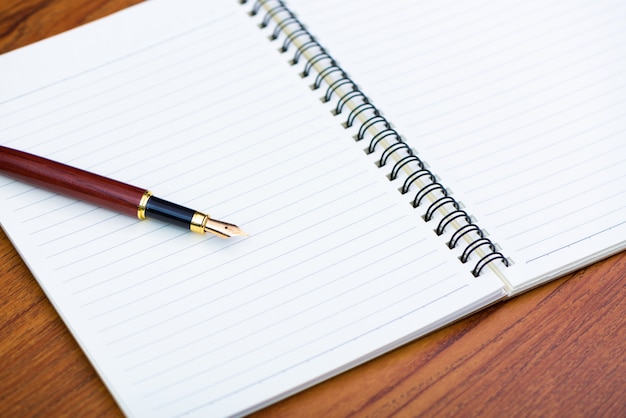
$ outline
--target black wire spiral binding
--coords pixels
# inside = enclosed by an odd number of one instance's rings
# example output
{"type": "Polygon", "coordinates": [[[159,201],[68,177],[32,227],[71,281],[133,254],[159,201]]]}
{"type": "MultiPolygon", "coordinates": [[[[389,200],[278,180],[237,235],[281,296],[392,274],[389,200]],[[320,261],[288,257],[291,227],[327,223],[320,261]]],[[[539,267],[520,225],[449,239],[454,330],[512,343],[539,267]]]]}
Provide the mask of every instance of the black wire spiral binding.
{"type": "MultiPolygon", "coordinates": [[[[478,276],[486,265],[496,260],[501,260],[506,267],[510,264],[503,254],[497,251],[492,241],[485,237],[482,231],[471,219],[454,198],[450,196],[447,189],[437,181],[435,176],[425,165],[376,107],[290,10],[285,5],[282,0],[255,0],[249,14],[255,17],[265,6],[265,13],[259,26],[265,29],[273,19],[277,22],[268,39],[275,41],[282,33],[286,35],[279,52],[285,53],[298,41],[298,45],[289,64],[297,65],[307,51],[312,54],[305,64],[300,77],[307,78],[319,63],[324,63],[322,71],[318,71],[311,88],[315,90],[320,88],[329,75],[337,73],[332,82],[328,83],[322,102],[330,102],[334,97],[338,100],[333,111],[333,115],[340,115],[349,102],[352,107],[343,125],[346,129],[352,127],[359,116],[368,118],[360,124],[355,140],[360,142],[374,126],[376,132],[372,137],[367,148],[368,153],[374,153],[383,141],[392,142],[384,148],[377,164],[380,168],[385,166],[392,155],[396,154],[398,159],[393,166],[389,175],[390,180],[397,179],[402,169],[414,165],[415,169],[408,175],[399,191],[403,194],[409,193],[412,186],[421,179],[427,183],[418,190],[412,201],[413,207],[419,207],[426,196],[435,192],[440,195],[426,209],[424,220],[429,222],[438,210],[444,208],[448,211],[439,222],[435,230],[436,235],[442,235],[450,224],[455,221],[461,221],[465,224],[455,230],[447,244],[450,249],[455,248],[464,237],[471,233],[478,237],[467,244],[460,257],[461,262],[467,263],[471,255],[481,247],[489,248],[489,253],[479,259],[472,271],[473,276],[478,276]],[[341,87],[347,92],[338,93],[341,87]],[[291,27],[291,31],[286,30],[291,27]]],[[[245,4],[248,0],[240,0],[240,4],[245,4]]]]}
{"type": "Polygon", "coordinates": [[[353,87],[351,91],[349,91],[341,96],[338,101],[333,113],[335,116],[341,114],[345,105],[350,101],[355,101],[358,96],[364,103],[370,102],[365,95],[360,91],[356,85],[352,84],[353,87]]]}

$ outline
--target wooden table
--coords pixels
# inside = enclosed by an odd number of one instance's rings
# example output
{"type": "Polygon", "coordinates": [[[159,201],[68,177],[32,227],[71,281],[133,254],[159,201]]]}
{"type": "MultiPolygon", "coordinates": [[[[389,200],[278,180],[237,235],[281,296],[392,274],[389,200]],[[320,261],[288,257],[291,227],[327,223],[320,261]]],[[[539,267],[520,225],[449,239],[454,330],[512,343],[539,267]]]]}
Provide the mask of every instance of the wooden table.
{"type": "MultiPolygon", "coordinates": [[[[599,263],[479,313],[259,412],[258,416],[388,415],[465,416],[581,416],[626,417],[626,251],[599,263]]],[[[121,412],[5,235],[0,230],[0,416],[120,416],[121,412]]],[[[138,2],[134,0],[3,0],[0,4],[0,54],[95,19],[138,2]]]]}

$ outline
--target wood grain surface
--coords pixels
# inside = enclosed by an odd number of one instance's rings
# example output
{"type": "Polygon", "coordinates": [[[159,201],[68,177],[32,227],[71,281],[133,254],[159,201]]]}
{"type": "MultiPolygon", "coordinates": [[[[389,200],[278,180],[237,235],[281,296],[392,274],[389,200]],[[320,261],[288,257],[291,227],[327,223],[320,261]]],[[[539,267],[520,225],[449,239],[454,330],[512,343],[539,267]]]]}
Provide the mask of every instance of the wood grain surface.
{"type": "MultiPolygon", "coordinates": [[[[258,412],[257,417],[326,416],[399,416],[598,417],[626,417],[626,252],[617,255],[505,302],[501,303],[258,412]]],[[[0,417],[40,416],[115,417],[123,415],[4,233],[0,232],[0,417]]],[[[134,0],[2,0],[0,4],[0,54],[95,19],[138,2],[134,0]]]]}

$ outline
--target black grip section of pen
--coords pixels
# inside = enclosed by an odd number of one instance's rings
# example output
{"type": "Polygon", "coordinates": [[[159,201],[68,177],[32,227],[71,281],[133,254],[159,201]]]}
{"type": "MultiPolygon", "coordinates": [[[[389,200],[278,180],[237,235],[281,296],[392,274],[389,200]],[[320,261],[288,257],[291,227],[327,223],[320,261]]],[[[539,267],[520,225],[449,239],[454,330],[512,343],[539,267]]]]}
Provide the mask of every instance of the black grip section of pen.
{"type": "Polygon", "coordinates": [[[146,206],[146,217],[159,220],[168,223],[180,226],[187,229],[190,228],[192,218],[196,211],[153,196],[148,199],[146,206]]]}

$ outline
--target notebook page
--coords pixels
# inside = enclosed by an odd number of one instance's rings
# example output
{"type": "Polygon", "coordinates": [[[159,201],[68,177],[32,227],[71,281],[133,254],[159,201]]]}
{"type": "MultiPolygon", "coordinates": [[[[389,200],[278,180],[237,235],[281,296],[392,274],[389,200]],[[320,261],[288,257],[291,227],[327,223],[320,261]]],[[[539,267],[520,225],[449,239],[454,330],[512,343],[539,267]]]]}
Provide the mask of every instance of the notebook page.
{"type": "Polygon", "coordinates": [[[7,69],[0,83],[0,136],[2,143],[155,191],[155,195],[239,224],[251,237],[227,240],[198,235],[154,221],[137,220],[0,177],[0,216],[1,224],[127,415],[134,416],[221,416],[252,410],[365,360],[502,297],[502,285],[487,274],[478,280],[434,238],[431,230],[404,204],[385,178],[340,127],[255,26],[236,2],[207,6],[204,1],[151,1],[58,37],[0,57],[0,67],[7,69]],[[50,58],[45,74],[31,70],[50,58]]]}
{"type": "Polygon", "coordinates": [[[623,249],[626,244],[626,115],[626,30],[623,24],[626,17],[626,3],[614,1],[547,2],[543,1],[497,2],[484,1],[402,2],[361,1],[358,6],[327,1],[309,2],[294,0],[287,2],[361,88],[414,147],[516,266],[508,272],[511,287],[520,290],[623,249]]]}

